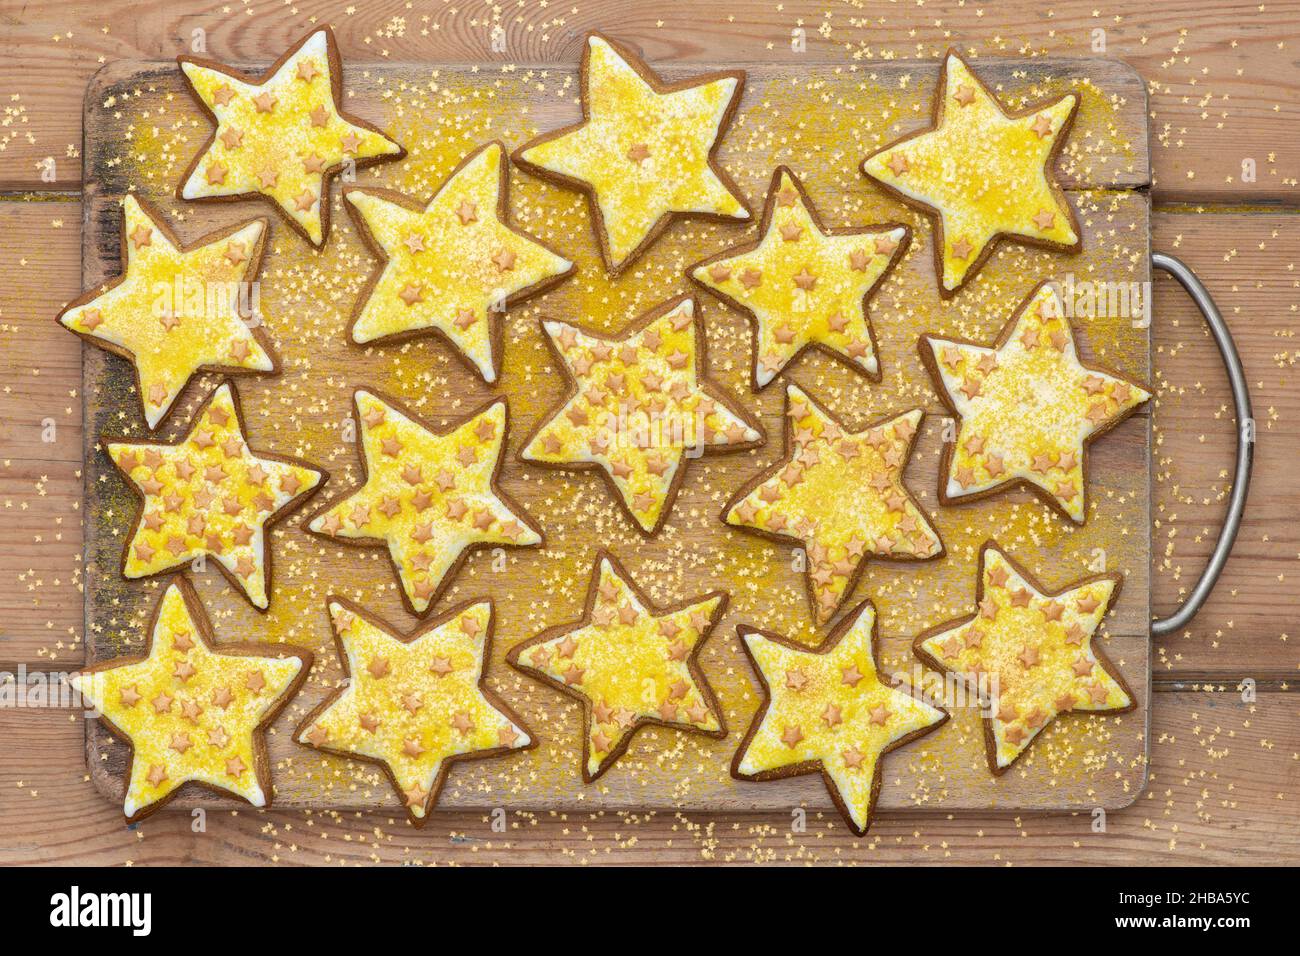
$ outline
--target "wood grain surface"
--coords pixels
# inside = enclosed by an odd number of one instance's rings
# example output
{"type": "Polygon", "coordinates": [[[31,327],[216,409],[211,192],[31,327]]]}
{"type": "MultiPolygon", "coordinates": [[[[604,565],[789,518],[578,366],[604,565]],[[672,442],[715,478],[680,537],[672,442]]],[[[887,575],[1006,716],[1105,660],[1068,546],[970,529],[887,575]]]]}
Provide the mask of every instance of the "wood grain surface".
{"type": "Polygon", "coordinates": [[[935,812],[881,813],[866,838],[855,838],[834,813],[793,806],[765,813],[705,813],[685,811],[507,811],[504,832],[494,829],[491,813],[440,811],[423,831],[414,831],[395,810],[345,812],[212,810],[204,814],[172,808],[134,827],[123,824],[119,807],[104,799],[70,755],[79,755],[83,740],[80,713],[63,710],[0,710],[0,736],[11,744],[0,750],[0,864],[152,865],[516,865],[725,864],[810,865],[966,864],[971,865],[1268,865],[1300,859],[1300,835],[1290,823],[1300,806],[1296,793],[1300,780],[1300,696],[1264,687],[1250,704],[1234,689],[1168,685],[1153,713],[1151,781],[1136,805],[1106,815],[1101,833],[1093,813],[935,812]],[[804,830],[795,826],[799,809],[805,810],[804,830]]]}
{"type": "Polygon", "coordinates": [[[189,52],[200,35],[209,53],[229,62],[269,63],[310,26],[308,18],[335,26],[346,65],[379,62],[576,64],[585,32],[598,28],[636,45],[655,63],[773,63],[801,70],[805,64],[833,62],[848,69],[900,58],[936,58],[952,44],[973,55],[1022,56],[1052,53],[1124,60],[1140,70],[1150,91],[1156,197],[1161,200],[1225,200],[1297,204],[1300,169],[1300,87],[1294,49],[1300,34],[1300,0],[1260,4],[1251,0],[1170,0],[1152,5],[1100,4],[1090,0],[1061,0],[1046,6],[1035,2],[895,4],[793,0],[783,3],[600,0],[561,8],[539,0],[499,6],[482,0],[412,6],[407,0],[318,0],[297,4],[234,4],[202,0],[113,0],[0,1],[0,91],[10,123],[0,127],[0,186],[17,189],[78,189],[79,183],[80,112],[87,81],[103,63],[121,59],[163,59],[189,52]],[[40,176],[48,157],[56,159],[57,178],[46,183],[40,176]],[[1256,160],[1255,181],[1242,181],[1242,160],[1256,160]]]}
{"type": "MultiPolygon", "coordinates": [[[[131,829],[87,779],[82,718],[63,709],[0,709],[0,858],[11,863],[488,863],[492,862],[713,863],[1273,863],[1300,860],[1295,833],[1282,822],[1296,817],[1300,713],[1294,693],[1300,653],[1286,609],[1300,604],[1293,564],[1300,556],[1299,493],[1290,471],[1299,443],[1300,390],[1294,379],[1299,229],[1294,207],[1297,171],[1294,40],[1300,26],[1296,3],[1215,3],[1181,0],[1141,9],[1066,0],[1045,11],[1033,4],[890,6],[866,12],[854,5],[597,3],[558,13],[528,3],[502,12],[474,2],[413,13],[399,0],[371,3],[350,17],[344,1],[249,7],[218,4],[0,0],[0,184],[41,193],[0,196],[0,378],[0,669],[69,670],[83,661],[80,343],[49,320],[80,287],[80,116],[87,79],[107,60],[183,53],[193,25],[205,26],[211,55],[231,61],[269,62],[318,17],[336,26],[350,77],[377,60],[488,60],[494,17],[506,26],[511,61],[575,62],[581,33],[594,25],[639,45],[657,62],[789,59],[791,29],[805,26],[809,51],[797,60],[868,64],[894,56],[935,56],[954,41],[971,54],[1086,53],[1093,29],[1107,30],[1108,52],[1137,66],[1151,93],[1156,248],[1180,255],[1202,275],[1225,313],[1243,355],[1258,416],[1257,468],[1244,530],[1215,596],[1184,633],[1155,645],[1151,781],[1136,806],[1110,814],[1107,834],[1092,834],[1087,814],[882,813],[868,839],[855,841],[832,815],[811,816],[807,833],[793,832],[787,813],[511,813],[507,834],[493,833],[484,814],[450,810],[417,834],[390,813],[212,812],[202,833],[187,812],[167,813],[131,829]],[[1259,701],[1245,706],[1235,688],[1241,677],[1258,682],[1259,701]],[[1249,153],[1260,162],[1257,182],[1242,182],[1239,163],[1249,153]],[[56,156],[58,178],[43,183],[40,162],[56,156]]],[[[1154,610],[1170,611],[1197,575],[1212,545],[1226,499],[1234,430],[1228,393],[1214,348],[1189,302],[1169,279],[1157,278],[1153,334],[1156,442],[1151,590],[1154,610]]]]}

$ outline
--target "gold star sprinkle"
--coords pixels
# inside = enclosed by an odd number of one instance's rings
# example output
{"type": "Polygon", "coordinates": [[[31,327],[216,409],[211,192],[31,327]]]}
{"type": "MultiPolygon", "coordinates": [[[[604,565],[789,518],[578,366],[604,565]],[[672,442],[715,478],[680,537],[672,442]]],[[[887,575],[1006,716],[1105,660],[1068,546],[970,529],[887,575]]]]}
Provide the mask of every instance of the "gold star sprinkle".
{"type": "Polygon", "coordinates": [[[189,86],[217,125],[213,135],[183,178],[179,196],[184,199],[209,199],[259,194],[276,204],[291,225],[314,245],[322,246],[329,230],[329,204],[318,199],[328,195],[328,177],[347,162],[358,167],[405,155],[404,150],[376,128],[344,112],[339,101],[340,78],[334,75],[339,56],[332,32],[327,26],[305,36],[260,77],[241,74],[213,61],[182,56],[178,60],[189,86]],[[218,179],[204,173],[219,162],[225,173],[218,179]],[[232,148],[227,133],[234,128],[241,136],[232,148]],[[272,178],[264,173],[269,167],[279,173],[272,178]],[[309,166],[298,161],[315,158],[309,166]]]}
{"type": "Polygon", "coordinates": [[[786,167],[779,167],[772,178],[757,241],[728,250],[686,269],[690,277],[751,317],[754,327],[754,387],[763,388],[805,349],[815,345],[878,380],[880,369],[873,333],[867,317],[867,302],[907,244],[909,233],[904,226],[890,225],[831,230],[825,227],[798,179],[786,167]],[[744,278],[754,273],[768,280],[751,285],[744,278]],[[780,202],[781,195],[797,197],[789,202],[780,202]]]}
{"type": "Polygon", "coordinates": [[[614,274],[623,269],[652,243],[675,215],[701,215],[744,221],[751,215],[731,180],[714,161],[713,154],[739,102],[744,76],[741,72],[714,73],[667,86],[628,49],[598,34],[588,35],[581,71],[583,121],[544,135],[519,148],[513,157],[528,170],[587,192],[605,265],[614,274]]]}
{"type": "Polygon", "coordinates": [[[122,276],[74,301],[57,315],[59,323],[96,345],[133,361],[148,428],[157,428],[193,375],[202,369],[271,372],[278,366],[261,322],[255,326],[240,315],[239,284],[251,282],[258,272],[267,225],[262,218],[202,237],[189,246],[182,246],[161,217],[128,193],[122,207],[123,261],[122,276]],[[230,296],[202,294],[217,284],[232,291],[230,296]]]}
{"type": "Polygon", "coordinates": [[[364,238],[385,264],[355,306],[349,336],[358,344],[429,331],[442,335],[486,382],[495,382],[499,373],[501,316],[505,308],[545,291],[572,273],[574,264],[527,234],[508,225],[508,170],[504,146],[493,141],[467,156],[429,202],[421,207],[393,191],[347,187],[343,194],[364,238]]]}
{"type": "Polygon", "coordinates": [[[596,561],[583,617],[577,623],[552,628],[510,650],[507,661],[584,702],[585,722],[582,768],[584,781],[590,782],[602,775],[627,748],[635,731],[645,723],[660,723],[720,738],[726,733],[717,702],[696,661],[700,647],[725,608],[727,595],[717,592],[668,608],[655,608],[612,555],[602,552],[596,561]],[[685,654],[674,653],[676,643],[688,648],[685,654]]]}
{"type": "Polygon", "coordinates": [[[670,301],[633,321],[618,338],[605,338],[560,321],[544,321],[543,328],[572,383],[567,398],[541,422],[520,453],[524,460],[556,466],[601,469],[640,528],[652,534],[665,523],[681,482],[689,452],[736,451],[756,446],[764,438],[755,419],[726,399],[702,371],[703,333],[691,298],[683,297],[670,301]]]}
{"type": "Polygon", "coordinates": [[[875,609],[870,602],[862,602],[815,650],[772,634],[740,626],[739,633],[744,648],[758,676],[766,698],[732,761],[732,774],[740,779],[771,780],[820,770],[833,799],[856,834],[861,835],[868,829],[881,779],[881,759],[884,754],[934,730],[948,719],[948,713],[904,692],[879,675],[875,609]],[[794,685],[779,676],[795,671],[804,677],[794,685]],[[856,677],[851,683],[842,679],[842,674],[852,668],[856,677]]]}
{"type": "Polygon", "coordinates": [[[112,461],[137,492],[141,502],[135,528],[126,545],[122,574],[133,579],[159,574],[180,567],[200,556],[210,557],[255,607],[265,611],[269,602],[270,552],[265,529],[299,504],[322,482],[325,474],[302,460],[251,451],[244,436],[243,418],[231,382],[220,385],[199,410],[187,434],[173,445],[104,437],[104,444],[112,461]]]}
{"type": "Polygon", "coordinates": [[[786,386],[786,456],[746,485],[722,509],[725,523],[755,530],[761,534],[799,541],[806,551],[808,593],[815,620],[824,624],[850,595],[868,554],[895,560],[925,560],[943,555],[943,545],[923,511],[901,481],[923,413],[917,408],[853,432],[849,431],[797,386],[786,386]],[[852,502],[852,507],[835,508],[836,502],[852,502]]]}
{"type": "Polygon", "coordinates": [[[196,782],[226,792],[261,808],[270,804],[270,768],[263,737],[267,727],[298,690],[312,665],[311,653],[281,644],[272,649],[250,644],[218,645],[195,591],[179,576],[169,582],[146,629],[147,641],[144,657],[121,658],[90,666],[72,678],[72,686],[102,714],[101,719],[132,746],[123,809],[128,821],[136,821],[162,807],[185,783],[196,782]],[[264,675],[265,687],[256,694],[244,690],[239,677],[252,666],[264,675]],[[198,638],[180,650],[168,636],[180,631],[198,638]],[[134,706],[140,696],[167,701],[167,707],[134,706]],[[188,675],[183,681],[174,675],[178,664],[184,664],[188,675]]]}
{"type": "Polygon", "coordinates": [[[350,601],[333,596],[327,603],[346,683],[304,719],[294,734],[300,742],[327,752],[381,764],[416,826],[426,822],[453,762],[490,757],[536,746],[534,738],[517,715],[486,685],[484,671],[490,652],[493,610],[491,601],[468,602],[450,609],[405,635],[350,601]],[[363,663],[381,659],[386,663],[380,675],[363,663]]]}
{"type": "Polygon", "coordinates": [[[936,233],[935,250],[940,296],[949,298],[974,276],[1000,236],[1015,236],[1058,249],[1078,251],[1081,239],[1076,216],[1051,170],[1078,107],[1078,97],[1071,93],[1016,114],[1007,114],[992,93],[955,52],[948,53],[938,79],[932,126],[904,138],[867,157],[861,166],[865,174],[931,215],[936,233]],[[1058,214],[1048,218],[1037,215],[1044,210],[1058,214]]]}
{"type": "Polygon", "coordinates": [[[1087,515],[1084,466],[1086,445],[1129,415],[1151,396],[1145,389],[1102,370],[1082,364],[1076,352],[1074,333],[1055,288],[1044,282],[1027,297],[991,346],[927,335],[922,337],[921,354],[947,406],[961,420],[954,441],[946,445],[940,473],[940,501],[947,503],[984,496],[1009,483],[1025,482],[1076,523],[1083,523],[1087,515]]]}
{"type": "Polygon", "coordinates": [[[1068,711],[1123,712],[1135,707],[1134,697],[1116,668],[1091,642],[1123,579],[1118,573],[1099,574],[1073,583],[1058,592],[1048,592],[990,540],[981,549],[975,614],[939,625],[919,636],[913,644],[917,655],[930,666],[966,678],[985,704],[987,758],[993,774],[1004,773],[1058,714],[1068,711]],[[980,634],[977,641],[967,640],[972,631],[980,634]]]}
{"type": "Polygon", "coordinates": [[[507,411],[504,399],[493,401],[443,433],[437,433],[395,400],[363,389],[353,393],[361,435],[359,444],[366,475],[364,485],[329,505],[306,521],[311,532],[364,545],[385,543],[412,613],[423,614],[434,604],[471,548],[493,545],[537,546],[543,539],[539,529],[496,484],[507,427],[507,411]]]}

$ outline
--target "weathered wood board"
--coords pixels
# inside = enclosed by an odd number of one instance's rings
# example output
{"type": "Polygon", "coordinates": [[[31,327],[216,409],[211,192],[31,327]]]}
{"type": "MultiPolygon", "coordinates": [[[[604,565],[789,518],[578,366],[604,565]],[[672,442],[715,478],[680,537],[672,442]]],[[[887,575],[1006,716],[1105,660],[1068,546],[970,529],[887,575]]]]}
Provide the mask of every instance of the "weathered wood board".
{"type": "MultiPolygon", "coordinates": [[[[279,377],[238,380],[253,448],[302,456],[329,470],[328,496],[354,487],[361,477],[354,445],[343,440],[353,387],[367,384],[397,395],[442,424],[498,393],[510,400],[512,433],[501,483],[547,531],[546,549],[509,550],[502,570],[485,551],[472,556],[438,607],[481,595],[497,601],[497,628],[488,680],[542,738],[539,749],[505,759],[457,765],[440,800],[446,807],[763,809],[784,813],[796,805],[834,812],[819,776],[751,784],[731,780],[726,766],[758,703],[757,686],[735,639],[741,621],[817,643],[790,551],[721,524],[716,513],[735,488],[781,455],[781,387],[749,392],[749,329],[744,317],[702,294],[711,374],[763,421],[769,443],[751,453],[694,460],[668,524],[654,540],[643,539],[595,475],[537,470],[515,458],[521,439],[563,392],[537,324],[542,314],[614,331],[639,312],[687,289],[683,266],[752,235],[754,227],[676,223],[638,265],[612,281],[601,268],[583,199],[515,171],[510,188],[513,219],[576,260],[578,275],[506,317],[504,375],[488,390],[435,338],[390,348],[357,348],[342,333],[356,294],[374,265],[334,190],[333,231],[325,250],[316,253],[271,213],[272,233],[261,276],[262,309],[285,366],[279,377]],[[722,742],[662,729],[643,729],[628,752],[597,784],[583,785],[578,772],[580,713],[574,702],[508,668],[507,649],[546,627],[578,617],[595,549],[612,549],[657,602],[668,603],[719,587],[731,593],[732,605],[701,654],[701,667],[719,694],[730,733],[722,742]]],[[[1149,720],[1150,418],[1143,411],[1091,447],[1089,522],[1075,529],[1024,491],[941,509],[935,492],[944,413],[916,355],[917,334],[931,330],[990,341],[1027,292],[1042,278],[1141,283],[1150,280],[1147,133],[1143,82],[1121,63],[1048,59],[974,62],[977,70],[1012,107],[1075,88],[1083,104],[1058,170],[1084,225],[1083,252],[1076,257],[1005,244],[968,289],[946,304],[936,296],[929,222],[881,193],[856,171],[863,154],[926,122],[938,64],[898,61],[860,69],[751,67],[742,107],[718,157],[756,208],[776,163],[799,173],[829,226],[901,220],[914,227],[913,246],[871,305],[885,378],[874,385],[821,355],[807,353],[786,374],[854,425],[918,404],[928,413],[907,477],[946,544],[949,556],[931,565],[870,564],[854,594],[878,605],[884,669],[909,677],[918,665],[908,648],[915,633],[971,608],[978,546],[993,536],[1053,588],[1104,565],[1126,576],[1103,646],[1138,695],[1139,710],[1116,718],[1064,718],[1042,736],[1014,771],[996,779],[987,772],[976,710],[958,711],[943,729],[887,757],[880,807],[1048,809],[1125,806],[1145,786],[1149,720]]],[[[341,677],[323,604],[326,593],[343,593],[410,629],[383,551],[330,546],[306,534],[292,515],[272,535],[276,575],[269,614],[259,614],[215,572],[191,574],[220,637],[232,640],[282,641],[311,648],[319,658],[310,680],[273,728],[270,740],[277,805],[328,808],[393,807],[397,801],[379,771],[301,748],[287,733],[341,677]]],[[[512,145],[578,117],[576,71],[517,67],[351,65],[344,75],[348,109],[390,131],[410,151],[407,160],[361,173],[359,179],[426,199],[468,150],[494,136],[512,145]]],[[[84,280],[87,288],[119,271],[118,199],[132,189],[166,209],[184,241],[269,210],[260,201],[207,205],[175,201],[174,184],[211,131],[170,63],[117,63],[98,74],[86,98],[84,280]]],[[[84,362],[86,446],[86,630],[91,661],[138,649],[160,582],[126,582],[118,569],[135,502],[98,445],[99,435],[144,434],[129,365],[89,347],[84,362]]],[[[1077,320],[1083,354],[1144,382],[1151,373],[1148,329],[1113,316],[1077,320]]],[[[99,789],[119,800],[127,749],[89,720],[86,756],[99,789]]],[[[160,437],[174,439],[216,379],[193,382],[160,437]]],[[[198,792],[180,802],[213,804],[198,792]]]]}

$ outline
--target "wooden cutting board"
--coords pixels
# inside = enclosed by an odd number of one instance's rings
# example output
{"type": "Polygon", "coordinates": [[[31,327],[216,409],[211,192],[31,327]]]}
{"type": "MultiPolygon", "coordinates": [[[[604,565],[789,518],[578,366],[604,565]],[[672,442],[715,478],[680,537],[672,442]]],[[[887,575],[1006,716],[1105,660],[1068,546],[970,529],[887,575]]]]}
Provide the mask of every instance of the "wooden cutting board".
{"type": "MultiPolygon", "coordinates": [[[[518,444],[562,393],[564,383],[544,346],[537,317],[545,315],[611,331],[662,300],[690,289],[683,266],[754,235],[755,226],[678,222],[626,275],[611,281],[601,267],[583,198],[515,171],[510,189],[513,220],[575,260],[579,274],[505,318],[504,376],[489,390],[433,338],[390,348],[358,349],[343,337],[347,316],[374,263],[333,190],[333,231],[323,252],[314,252],[260,201],[206,205],[176,201],[175,184],[211,131],[171,62],[118,62],[93,78],[85,106],[84,284],[87,288],[119,272],[119,199],[129,188],[166,210],[184,241],[253,216],[269,216],[273,228],[261,275],[262,308],[285,369],[278,377],[242,377],[237,382],[254,449],[299,455],[328,470],[330,498],[360,482],[356,448],[343,439],[354,386],[378,386],[443,425],[497,393],[510,400],[512,431],[501,483],[545,529],[548,547],[472,555],[436,610],[472,597],[494,597],[498,616],[488,680],[542,739],[536,750],[502,759],[457,764],[439,805],[493,809],[765,809],[787,820],[794,807],[835,814],[819,776],[752,784],[731,779],[727,765],[760,700],[735,634],[740,622],[817,643],[792,550],[723,525],[716,516],[727,496],[782,453],[781,387],[749,392],[750,338],[745,318],[701,293],[711,374],[763,421],[769,443],[751,453],[693,460],[668,524],[654,540],[642,539],[596,475],[540,470],[517,461],[518,444]],[[599,546],[611,549],[659,604],[722,588],[732,603],[701,654],[701,666],[720,697],[730,733],[724,741],[648,727],[600,781],[584,786],[579,774],[581,715],[576,703],[508,668],[503,657],[515,643],[580,615],[593,556],[599,546]]],[[[918,359],[915,340],[923,330],[991,340],[1029,290],[1043,278],[1149,282],[1149,168],[1144,85],[1129,66],[1109,60],[974,60],[975,71],[1013,108],[1075,89],[1083,101],[1058,171],[1084,226],[1083,252],[1075,257],[1005,243],[966,290],[946,304],[936,294],[929,223],[869,183],[856,169],[864,154],[927,123],[939,64],[931,60],[847,65],[749,65],[743,103],[719,157],[757,210],[775,164],[793,167],[830,227],[903,220],[914,229],[912,248],[870,306],[885,377],[875,385],[817,353],[807,353],[785,373],[853,426],[917,405],[928,413],[906,478],[947,545],[946,559],[914,566],[871,561],[856,590],[879,608],[883,668],[909,677],[917,666],[909,645],[917,632],[972,609],[978,548],[992,536],[1052,588],[1105,567],[1126,577],[1102,644],[1137,695],[1138,710],[1116,718],[1071,716],[1057,721],[1013,770],[996,780],[987,772],[977,711],[957,710],[948,725],[886,758],[880,809],[1080,809],[1125,807],[1146,784],[1150,695],[1149,608],[1151,428],[1145,409],[1091,447],[1089,522],[1076,529],[1022,490],[955,507],[938,506],[937,475],[944,412],[918,359]]],[[[318,654],[312,677],[269,734],[276,804],[289,807],[401,809],[380,771],[297,746],[288,733],[341,677],[323,602],[327,593],[345,594],[407,629],[413,628],[382,550],[333,547],[304,533],[297,514],[282,522],[272,537],[276,575],[269,614],[259,614],[215,571],[191,574],[220,639],[293,642],[318,654]]],[[[347,109],[383,127],[410,151],[406,161],[361,172],[357,180],[427,199],[464,154],[491,137],[512,146],[579,117],[577,67],[349,64],[344,78],[347,109]]],[[[145,434],[130,368],[123,360],[88,346],[84,352],[86,447],[86,635],[93,662],[140,648],[143,622],[161,594],[159,582],[124,581],[119,561],[136,505],[99,445],[99,435],[145,434]]],[[[1077,318],[1082,356],[1150,382],[1150,334],[1126,317],[1077,318]]],[[[120,802],[127,749],[95,721],[87,721],[87,763],[99,789],[120,802]]],[[[193,381],[160,438],[173,440],[217,378],[193,381]]],[[[199,791],[182,794],[180,806],[224,804],[199,791]]],[[[701,71],[672,68],[669,80],[701,71]]]]}

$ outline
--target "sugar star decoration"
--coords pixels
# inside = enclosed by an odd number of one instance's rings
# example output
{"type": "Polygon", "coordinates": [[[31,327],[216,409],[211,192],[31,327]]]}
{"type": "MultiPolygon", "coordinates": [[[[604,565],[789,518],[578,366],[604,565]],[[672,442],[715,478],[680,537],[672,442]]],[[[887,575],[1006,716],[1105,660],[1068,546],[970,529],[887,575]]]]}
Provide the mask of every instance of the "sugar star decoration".
{"type": "Polygon", "coordinates": [[[439,434],[395,400],[360,388],[354,394],[365,480],[363,486],[308,518],[307,529],[317,534],[363,545],[386,544],[410,611],[423,615],[436,602],[471,548],[499,545],[531,546],[542,543],[540,528],[496,485],[507,428],[506,400],[493,400],[445,432],[439,434]]]}
{"type": "Polygon", "coordinates": [[[832,798],[856,834],[866,833],[881,785],[881,758],[888,752],[931,732],[947,720],[949,714],[899,689],[878,674],[876,614],[871,602],[863,602],[836,627],[819,648],[811,649],[774,635],[741,626],[738,630],[744,648],[759,677],[765,699],[731,764],[732,774],[740,779],[769,780],[821,771],[832,798]]]}
{"type": "Polygon", "coordinates": [[[740,101],[744,72],[718,72],[667,85],[627,48],[596,33],[588,37],[581,70],[583,121],[529,141],[514,153],[515,160],[532,172],[587,192],[604,262],[615,275],[649,247],[674,216],[687,215],[747,221],[751,215],[733,182],[715,161],[717,146],[740,101]]]}
{"type": "Polygon", "coordinates": [[[976,614],[940,625],[918,637],[913,645],[918,656],[931,667],[963,677],[977,691],[985,708],[985,741],[989,767],[994,774],[1003,774],[1058,715],[1069,712],[1123,712],[1135,707],[1134,697],[1118,672],[1092,640],[1119,589],[1123,577],[1115,572],[1082,579],[1057,592],[1048,592],[991,541],[981,548],[976,614]]]}
{"type": "Polygon", "coordinates": [[[343,193],[366,241],[386,263],[359,299],[350,327],[351,340],[360,344],[433,331],[445,337],[485,382],[495,382],[499,371],[501,316],[506,307],[549,288],[573,272],[573,264],[532,237],[507,225],[507,162],[503,145],[493,141],[466,157],[427,205],[420,208],[396,192],[347,187],[343,193]]]}
{"type": "Polygon", "coordinates": [[[282,645],[216,644],[209,622],[193,589],[179,576],[169,583],[147,629],[148,643],[144,657],[119,658],[86,668],[72,679],[72,686],[99,711],[108,728],[132,745],[133,752],[127,774],[124,813],[132,823],[161,808],[187,783],[195,782],[242,799],[260,808],[271,801],[270,766],[264,739],[265,730],[300,687],[313,661],[308,651],[282,645]]]}
{"type": "Polygon", "coordinates": [[[738,451],[753,447],[764,439],[757,422],[737,406],[733,406],[704,374],[704,332],[695,315],[695,300],[681,296],[638,318],[619,338],[607,338],[558,321],[542,322],[552,348],[572,380],[568,395],[526,442],[520,455],[524,460],[553,466],[601,469],[642,531],[655,534],[667,518],[685,472],[687,456],[708,451],[738,451]]]}
{"type": "Polygon", "coordinates": [[[603,552],[597,557],[583,618],[573,624],[556,627],[512,648],[506,658],[512,665],[581,700],[584,706],[582,777],[589,783],[601,776],[628,747],[634,733],[643,725],[654,724],[693,731],[721,739],[727,734],[717,701],[696,660],[701,646],[725,609],[727,598],[720,591],[668,608],[655,608],[613,556],[603,552]]]}
{"type": "Polygon", "coordinates": [[[865,174],[932,216],[936,223],[935,256],[941,297],[949,298],[977,273],[1001,236],[1017,237],[1030,243],[1077,252],[1081,244],[1078,220],[1051,170],[1077,110],[1078,97],[1071,93],[1015,114],[1006,113],[992,93],[956,54],[949,52],[939,76],[932,126],[906,137],[867,157],[862,166],[865,174]]]}
{"type": "Polygon", "coordinates": [[[894,224],[835,230],[825,228],[800,181],[786,167],[779,167],[772,179],[760,228],[760,240],[722,252],[686,269],[691,278],[752,318],[754,326],[754,388],[762,389],[807,348],[816,345],[877,381],[881,376],[874,335],[867,316],[867,302],[893,264],[901,258],[909,238],[908,228],[894,224]]]}
{"type": "Polygon", "coordinates": [[[350,164],[355,168],[406,155],[403,149],[377,128],[342,111],[341,62],[332,32],[324,27],[304,37],[260,78],[236,72],[214,61],[187,57],[177,58],[186,79],[217,128],[183,178],[178,194],[181,199],[225,199],[259,193],[277,205],[289,223],[315,246],[322,246],[329,232],[328,177],[350,164]]]}
{"type": "Polygon", "coordinates": [[[489,654],[494,608],[489,600],[460,604],[406,636],[347,600],[332,597],[327,602],[346,679],[343,686],[306,717],[294,734],[299,742],[323,751],[374,762],[383,766],[415,825],[425,824],[454,761],[492,757],[535,746],[535,739],[519,718],[484,684],[484,666],[489,654]]]}
{"type": "Polygon", "coordinates": [[[1073,332],[1054,287],[1044,283],[1031,293],[991,346],[927,335],[919,343],[921,354],[948,408],[961,420],[955,441],[946,445],[939,475],[941,503],[950,504],[990,494],[1006,483],[1025,482],[1077,524],[1086,519],[1086,444],[1124,419],[1152,396],[1141,386],[1079,361],[1073,332]]]}
{"type": "Polygon", "coordinates": [[[271,575],[271,553],[266,539],[268,527],[292,510],[324,481],[324,472],[298,459],[252,451],[246,441],[242,415],[231,382],[221,384],[200,409],[185,437],[173,444],[104,437],[103,443],[110,457],[141,499],[141,508],[124,553],[123,575],[131,580],[167,572],[200,557],[211,558],[257,609],[267,610],[271,575]]]}
{"type": "Polygon", "coordinates": [[[278,365],[268,337],[260,327],[252,327],[240,315],[241,287],[257,274],[266,232],[266,219],[256,219],[200,238],[193,245],[183,246],[157,213],[128,193],[122,204],[122,275],[83,296],[59,313],[57,321],[93,344],[133,361],[147,425],[153,430],[161,423],[192,376],[198,371],[273,372],[278,365]]]}
{"type": "Polygon", "coordinates": [[[857,432],[850,431],[796,385],[786,385],[786,452],[783,458],[740,490],[723,509],[722,518],[727,524],[753,529],[764,535],[800,543],[806,551],[809,599],[816,622],[824,624],[850,595],[868,555],[903,561],[936,558],[944,553],[942,541],[902,480],[923,412],[918,408],[877,422],[857,432]]]}

